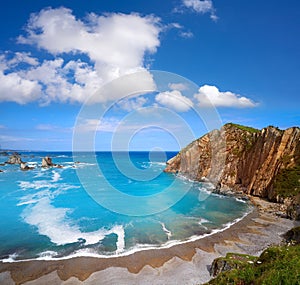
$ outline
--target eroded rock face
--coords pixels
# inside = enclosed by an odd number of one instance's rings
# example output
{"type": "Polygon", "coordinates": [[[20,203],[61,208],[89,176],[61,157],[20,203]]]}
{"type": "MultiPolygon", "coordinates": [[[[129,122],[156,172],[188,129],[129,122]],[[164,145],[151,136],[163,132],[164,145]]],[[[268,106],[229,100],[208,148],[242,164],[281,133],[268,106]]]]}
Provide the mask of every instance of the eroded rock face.
{"type": "Polygon", "coordinates": [[[192,179],[199,181],[204,177],[208,178],[218,188],[220,192],[230,190],[236,191],[273,200],[277,198],[273,190],[273,183],[276,176],[281,169],[292,168],[300,163],[300,128],[294,127],[283,131],[271,126],[257,131],[249,129],[232,124],[227,124],[219,131],[213,131],[196,140],[185,148],[181,150],[179,154],[171,159],[167,163],[166,172],[180,173],[192,179]]]}

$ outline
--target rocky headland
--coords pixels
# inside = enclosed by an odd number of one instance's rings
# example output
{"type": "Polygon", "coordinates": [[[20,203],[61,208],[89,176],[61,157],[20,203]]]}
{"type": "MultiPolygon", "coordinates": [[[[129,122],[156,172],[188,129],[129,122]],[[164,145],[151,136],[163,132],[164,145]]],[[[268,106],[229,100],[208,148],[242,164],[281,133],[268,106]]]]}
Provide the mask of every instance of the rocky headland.
{"type": "Polygon", "coordinates": [[[296,127],[289,128],[284,131],[272,126],[260,130],[231,123],[223,126],[222,130],[215,130],[194,141],[167,162],[167,166],[164,172],[179,173],[191,179],[198,181],[209,181],[215,185],[215,191],[222,194],[245,195],[260,197],[279,204],[278,209],[282,211],[287,217],[300,220],[300,129],[296,127]]]}

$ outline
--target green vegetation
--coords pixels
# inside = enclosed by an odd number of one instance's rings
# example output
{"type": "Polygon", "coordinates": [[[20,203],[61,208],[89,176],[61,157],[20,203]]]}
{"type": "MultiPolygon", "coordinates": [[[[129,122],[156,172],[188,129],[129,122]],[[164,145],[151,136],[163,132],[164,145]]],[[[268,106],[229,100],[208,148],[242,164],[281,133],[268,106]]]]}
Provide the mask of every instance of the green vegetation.
{"type": "MultiPolygon", "coordinates": [[[[214,279],[206,284],[216,284],[220,285],[224,284],[255,285],[257,284],[262,285],[276,285],[280,284],[285,285],[300,284],[300,245],[293,246],[284,246],[270,247],[262,253],[260,257],[252,257],[243,261],[239,261],[240,263],[238,268],[220,274],[214,279]]],[[[228,254],[224,259],[228,261],[228,254]]]]}
{"type": "Polygon", "coordinates": [[[295,196],[300,193],[300,165],[288,169],[284,169],[279,172],[275,179],[273,188],[276,195],[278,195],[281,197],[290,197],[295,196]]]}
{"type": "Polygon", "coordinates": [[[229,124],[225,124],[228,125],[233,126],[244,131],[246,131],[252,133],[256,133],[260,131],[260,130],[255,128],[241,125],[232,123],[227,123],[229,124]]]}

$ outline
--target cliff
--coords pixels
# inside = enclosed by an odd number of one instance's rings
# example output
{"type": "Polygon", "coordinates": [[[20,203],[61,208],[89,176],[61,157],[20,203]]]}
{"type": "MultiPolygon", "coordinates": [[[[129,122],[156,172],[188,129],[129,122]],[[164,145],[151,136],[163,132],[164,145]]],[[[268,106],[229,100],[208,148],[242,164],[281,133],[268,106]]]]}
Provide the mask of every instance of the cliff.
{"type": "MultiPolygon", "coordinates": [[[[179,173],[196,181],[208,180],[213,183],[218,191],[224,192],[228,191],[239,192],[268,199],[272,201],[282,202],[286,199],[292,199],[300,193],[300,129],[296,126],[283,131],[271,126],[260,130],[255,129],[230,123],[223,126],[222,130],[215,130],[194,141],[167,162],[166,172],[179,173]]],[[[300,200],[299,197],[295,200],[300,200]]]]}

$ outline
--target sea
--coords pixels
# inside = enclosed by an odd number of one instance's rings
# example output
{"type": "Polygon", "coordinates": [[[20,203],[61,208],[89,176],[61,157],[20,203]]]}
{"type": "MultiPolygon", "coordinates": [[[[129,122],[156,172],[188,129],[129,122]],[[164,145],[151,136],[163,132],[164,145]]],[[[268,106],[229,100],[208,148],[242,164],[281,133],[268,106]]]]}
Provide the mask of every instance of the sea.
{"type": "MultiPolygon", "coordinates": [[[[174,156],[176,152],[167,152],[163,158],[153,156],[150,152],[107,152],[85,153],[59,152],[21,152],[21,158],[33,169],[23,172],[18,165],[1,165],[0,182],[0,260],[7,262],[15,262],[21,260],[38,259],[43,260],[68,258],[78,256],[90,256],[107,257],[126,255],[137,251],[171,246],[202,238],[213,233],[224,230],[241,219],[251,211],[251,206],[246,202],[233,197],[222,196],[212,193],[213,187],[210,183],[203,183],[191,181],[177,174],[165,173],[166,160],[174,156]],[[52,157],[52,162],[62,167],[41,168],[41,163],[44,156],[52,157]]],[[[0,163],[4,163],[9,157],[0,155],[0,163]]]]}

